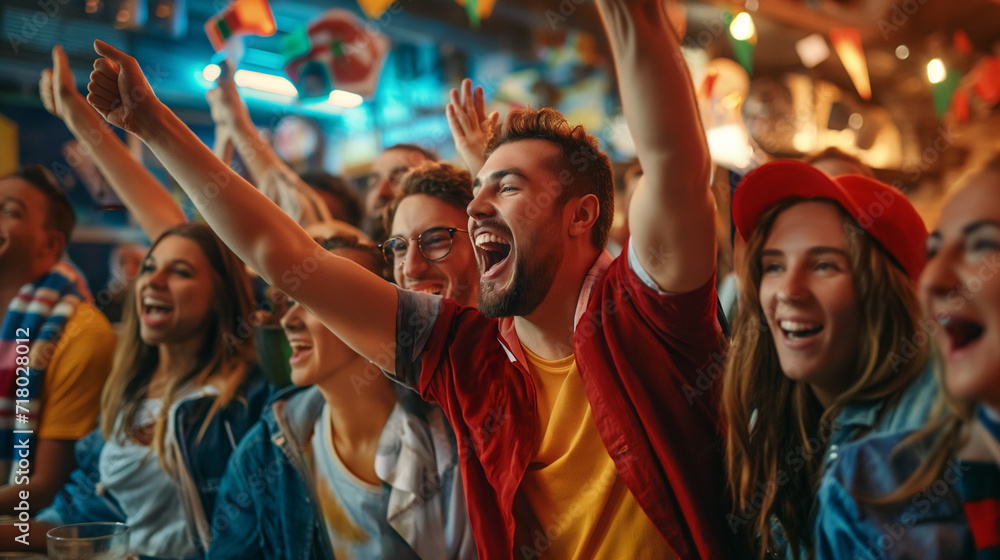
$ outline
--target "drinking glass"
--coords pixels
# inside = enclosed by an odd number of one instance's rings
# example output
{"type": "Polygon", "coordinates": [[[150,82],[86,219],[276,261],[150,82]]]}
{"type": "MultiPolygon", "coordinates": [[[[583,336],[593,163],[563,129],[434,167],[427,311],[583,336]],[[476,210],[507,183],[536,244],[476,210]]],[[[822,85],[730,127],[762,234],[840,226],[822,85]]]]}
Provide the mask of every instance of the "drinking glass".
{"type": "Polygon", "coordinates": [[[58,560],[129,560],[129,527],[122,523],[99,523],[85,523],[61,526],[50,530],[47,534],[48,558],[58,560]]]}

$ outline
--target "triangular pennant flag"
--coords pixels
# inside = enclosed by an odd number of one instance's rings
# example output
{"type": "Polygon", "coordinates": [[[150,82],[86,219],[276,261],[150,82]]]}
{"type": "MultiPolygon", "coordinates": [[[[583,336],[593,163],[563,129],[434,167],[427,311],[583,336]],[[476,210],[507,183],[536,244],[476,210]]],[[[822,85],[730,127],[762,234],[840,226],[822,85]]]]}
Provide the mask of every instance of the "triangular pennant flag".
{"type": "Polygon", "coordinates": [[[236,0],[207,21],[205,25],[206,34],[216,52],[222,51],[229,40],[240,35],[255,35],[264,37],[273,35],[276,30],[275,20],[267,0],[236,0]]]}
{"type": "Polygon", "coordinates": [[[973,71],[973,89],[977,96],[984,100],[989,107],[996,105],[1000,100],[1000,57],[986,56],[975,67],[973,71]]]}
{"type": "Polygon", "coordinates": [[[482,20],[490,17],[494,8],[496,0],[455,0],[458,4],[464,6],[468,17],[472,26],[478,28],[482,20]]]}
{"type": "Polygon", "coordinates": [[[953,45],[956,51],[962,54],[967,54],[971,53],[973,49],[971,41],[967,34],[962,30],[956,30],[953,36],[953,45]]]}
{"type": "Polygon", "coordinates": [[[369,19],[378,19],[396,0],[358,0],[358,5],[369,19]]]}
{"type": "Polygon", "coordinates": [[[752,75],[753,67],[753,59],[755,44],[755,40],[742,40],[734,38],[730,30],[731,25],[733,20],[733,16],[729,10],[724,10],[722,14],[723,20],[726,26],[727,32],[736,61],[746,70],[747,74],[752,75]]]}
{"type": "Polygon", "coordinates": [[[832,29],[830,35],[834,48],[841,60],[860,96],[866,100],[871,100],[871,86],[860,34],[856,29],[850,28],[832,29]]]}
{"type": "Polygon", "coordinates": [[[952,99],[959,84],[962,77],[961,73],[950,68],[943,82],[932,84],[932,92],[936,117],[940,119],[946,112],[951,105],[952,99]]]}
{"type": "Polygon", "coordinates": [[[964,89],[957,89],[954,94],[951,105],[952,110],[958,122],[965,123],[969,121],[970,115],[970,110],[968,92],[964,89]]]}

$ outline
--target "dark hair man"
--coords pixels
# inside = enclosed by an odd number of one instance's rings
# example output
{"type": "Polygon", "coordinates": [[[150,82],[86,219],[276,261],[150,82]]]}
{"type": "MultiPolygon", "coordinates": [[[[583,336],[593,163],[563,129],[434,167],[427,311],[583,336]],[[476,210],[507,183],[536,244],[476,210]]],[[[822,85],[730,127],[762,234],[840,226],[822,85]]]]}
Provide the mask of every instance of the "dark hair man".
{"type": "Polygon", "coordinates": [[[5,311],[0,341],[0,413],[10,421],[0,431],[0,509],[10,512],[19,507],[33,512],[49,505],[74,468],[74,443],[95,427],[102,387],[110,370],[115,338],[109,322],[89,301],[83,282],[75,268],[60,261],[76,223],[73,209],[51,174],[41,166],[28,165],[0,179],[0,308],[5,311]]]}
{"type": "Polygon", "coordinates": [[[645,174],[630,205],[631,240],[623,256],[614,261],[603,250],[611,220],[612,180],[607,160],[591,138],[550,110],[525,110],[509,116],[476,180],[467,228],[475,244],[480,274],[480,311],[434,295],[401,290],[378,280],[358,265],[336,257],[317,259],[306,235],[246,183],[227,170],[151,92],[135,59],[100,41],[88,100],[111,122],[141,137],[189,194],[212,227],[252,268],[305,306],[350,346],[443,408],[458,437],[471,523],[481,558],[537,557],[543,552],[592,558],[746,558],[741,539],[726,526],[727,505],[714,394],[702,384],[722,355],[721,329],[716,319],[714,202],[708,187],[711,164],[686,65],[661,0],[597,0],[613,51],[624,109],[645,174]],[[214,177],[228,181],[225,189],[213,188],[214,177]]]}

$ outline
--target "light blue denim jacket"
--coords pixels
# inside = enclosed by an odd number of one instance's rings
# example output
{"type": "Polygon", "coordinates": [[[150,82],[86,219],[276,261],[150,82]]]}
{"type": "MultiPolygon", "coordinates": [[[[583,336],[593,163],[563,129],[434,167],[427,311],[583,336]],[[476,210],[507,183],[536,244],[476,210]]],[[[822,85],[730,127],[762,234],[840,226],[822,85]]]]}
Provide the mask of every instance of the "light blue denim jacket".
{"type": "MultiPolygon", "coordinates": [[[[246,435],[230,461],[220,489],[212,525],[212,545],[206,558],[247,560],[280,558],[284,560],[333,559],[332,544],[320,513],[311,470],[302,455],[326,402],[316,387],[290,387],[278,393],[262,414],[261,421],[246,435]]],[[[397,391],[399,404],[406,411],[405,421],[386,426],[380,440],[375,467],[389,504],[388,522],[421,558],[476,559],[475,545],[469,524],[458,461],[457,440],[438,407],[424,403],[412,392],[400,387],[397,391]]]]}
{"type": "Polygon", "coordinates": [[[928,488],[896,504],[874,506],[857,498],[875,498],[887,495],[900,486],[919,466],[932,439],[928,438],[897,450],[897,446],[912,432],[905,432],[867,439],[845,447],[841,457],[824,480],[817,497],[816,542],[817,560],[873,560],[896,559],[947,560],[971,559],[976,557],[975,546],[963,507],[962,488],[976,488],[985,485],[995,486],[1000,473],[995,465],[949,461],[942,472],[928,488]]]}
{"type": "MultiPolygon", "coordinates": [[[[909,431],[924,425],[937,395],[938,387],[934,377],[932,364],[928,364],[912,383],[908,386],[894,408],[883,412],[884,401],[868,403],[853,403],[845,407],[834,421],[829,444],[826,450],[823,465],[824,473],[821,480],[821,486],[825,483],[846,445],[856,441],[864,441],[877,436],[909,431]]],[[[792,552],[776,519],[772,517],[772,534],[779,551],[779,557],[788,560],[793,558],[792,552]]],[[[802,546],[799,559],[808,559],[808,547],[802,546]]],[[[810,516],[815,520],[817,516],[817,501],[815,501],[810,516]]]]}

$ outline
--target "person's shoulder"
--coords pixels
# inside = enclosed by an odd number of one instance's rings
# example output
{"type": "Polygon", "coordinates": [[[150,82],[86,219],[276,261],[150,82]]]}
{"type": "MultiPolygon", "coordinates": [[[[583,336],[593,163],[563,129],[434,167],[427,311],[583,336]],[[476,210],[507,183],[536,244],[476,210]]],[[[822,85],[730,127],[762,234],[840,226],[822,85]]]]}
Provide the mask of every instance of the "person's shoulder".
{"type": "Polygon", "coordinates": [[[913,438],[917,430],[910,430],[872,436],[847,444],[840,449],[838,458],[831,467],[829,475],[823,479],[833,479],[846,488],[853,494],[876,496],[889,493],[908,479],[919,466],[926,456],[928,439],[920,437],[913,438]]]}
{"type": "Polygon", "coordinates": [[[77,321],[84,322],[89,326],[96,328],[113,330],[110,322],[107,318],[93,303],[86,301],[81,301],[75,308],[73,313],[69,319],[70,322],[77,321]]]}
{"type": "Polygon", "coordinates": [[[115,332],[110,322],[104,314],[91,303],[85,301],[78,304],[68,319],[64,328],[65,335],[69,338],[105,339],[113,344],[115,339],[115,332]]]}
{"type": "Polygon", "coordinates": [[[58,340],[48,349],[42,351],[48,353],[50,358],[47,369],[51,372],[61,372],[74,370],[87,371],[103,370],[106,374],[110,368],[117,337],[107,317],[90,303],[83,302],[78,305],[68,319],[58,340]]]}

